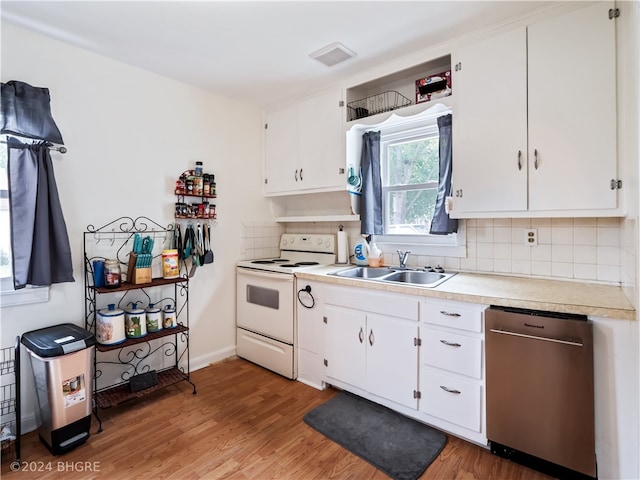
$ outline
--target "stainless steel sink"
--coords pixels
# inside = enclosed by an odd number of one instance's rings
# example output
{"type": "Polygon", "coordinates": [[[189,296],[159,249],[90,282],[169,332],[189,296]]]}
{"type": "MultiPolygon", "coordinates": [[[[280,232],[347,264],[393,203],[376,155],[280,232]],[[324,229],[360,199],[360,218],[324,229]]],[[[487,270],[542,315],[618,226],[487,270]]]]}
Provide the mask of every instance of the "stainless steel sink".
{"type": "Polygon", "coordinates": [[[388,274],[395,271],[388,268],[362,267],[355,267],[344,270],[332,274],[340,277],[355,278],[370,279],[374,279],[388,274]]]}
{"type": "Polygon", "coordinates": [[[346,278],[350,278],[389,283],[398,283],[410,285],[417,285],[425,287],[432,288],[442,283],[456,274],[454,273],[443,273],[431,272],[420,270],[401,270],[390,267],[383,268],[365,267],[352,267],[347,269],[332,273],[330,275],[346,278]]]}
{"type": "Polygon", "coordinates": [[[398,271],[384,277],[384,280],[390,282],[407,283],[423,285],[431,285],[439,282],[446,277],[446,274],[421,271],[398,271]]]}

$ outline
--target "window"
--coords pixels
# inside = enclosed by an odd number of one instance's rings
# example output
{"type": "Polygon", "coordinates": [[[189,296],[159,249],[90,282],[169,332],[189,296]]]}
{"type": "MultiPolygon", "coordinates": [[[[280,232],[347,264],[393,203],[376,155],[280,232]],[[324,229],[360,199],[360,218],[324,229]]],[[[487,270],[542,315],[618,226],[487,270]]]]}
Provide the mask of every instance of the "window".
{"type": "Polygon", "coordinates": [[[428,235],[437,197],[439,172],[439,147],[437,127],[428,126],[409,133],[403,132],[381,136],[381,171],[383,199],[384,232],[389,235],[428,235]]]}
{"type": "Polygon", "coordinates": [[[433,235],[429,234],[437,197],[439,177],[439,133],[437,123],[437,117],[451,112],[444,108],[434,110],[429,110],[411,119],[403,119],[387,125],[381,125],[380,157],[383,203],[384,235],[376,236],[376,242],[385,245],[387,249],[408,248],[415,254],[430,255],[466,256],[464,222],[459,222],[458,233],[447,235],[433,235]]]}
{"type": "Polygon", "coordinates": [[[8,163],[6,140],[6,136],[2,135],[0,139],[3,143],[0,143],[0,305],[7,306],[43,302],[48,301],[49,295],[49,287],[28,287],[18,290],[14,290],[12,272],[12,263],[10,232],[9,193],[7,169],[8,163]]]}
{"type": "MultiPolygon", "coordinates": [[[[6,145],[2,144],[0,150],[0,280],[4,283],[7,278],[11,279],[11,259],[10,236],[9,209],[7,167],[8,162],[6,145]]],[[[3,284],[3,290],[5,289],[3,284]]]]}

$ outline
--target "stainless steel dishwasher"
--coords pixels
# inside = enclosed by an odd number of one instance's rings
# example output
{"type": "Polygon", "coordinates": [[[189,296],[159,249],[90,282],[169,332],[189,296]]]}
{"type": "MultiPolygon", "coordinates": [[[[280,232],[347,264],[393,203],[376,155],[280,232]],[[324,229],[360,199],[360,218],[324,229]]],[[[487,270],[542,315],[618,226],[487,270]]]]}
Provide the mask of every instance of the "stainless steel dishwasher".
{"type": "Polygon", "coordinates": [[[585,316],[496,307],[485,310],[486,340],[486,364],[487,434],[492,452],[515,461],[563,478],[587,476],[596,479],[593,360],[593,338],[592,325],[585,316]]]}

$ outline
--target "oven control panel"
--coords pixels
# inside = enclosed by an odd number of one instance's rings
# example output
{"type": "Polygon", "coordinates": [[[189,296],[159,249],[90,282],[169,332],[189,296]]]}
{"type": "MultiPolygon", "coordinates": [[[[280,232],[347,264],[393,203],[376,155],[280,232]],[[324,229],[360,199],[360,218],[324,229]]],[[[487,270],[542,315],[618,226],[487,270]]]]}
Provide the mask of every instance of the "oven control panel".
{"type": "Polygon", "coordinates": [[[289,250],[309,252],[330,253],[335,253],[335,235],[331,234],[288,234],[286,233],[281,236],[280,247],[281,250],[289,250]]]}

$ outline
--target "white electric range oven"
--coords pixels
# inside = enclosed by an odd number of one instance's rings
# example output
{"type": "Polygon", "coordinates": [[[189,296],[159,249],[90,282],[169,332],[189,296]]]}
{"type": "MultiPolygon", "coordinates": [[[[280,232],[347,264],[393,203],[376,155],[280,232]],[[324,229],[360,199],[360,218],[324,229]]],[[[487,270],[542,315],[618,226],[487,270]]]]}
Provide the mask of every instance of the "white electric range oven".
{"type": "Polygon", "coordinates": [[[282,234],[280,244],[280,257],[274,258],[239,261],[237,265],[237,355],[291,379],[297,379],[296,350],[295,279],[294,275],[296,271],[308,270],[320,266],[334,264],[336,260],[335,247],[335,236],[331,234],[282,234]]]}

